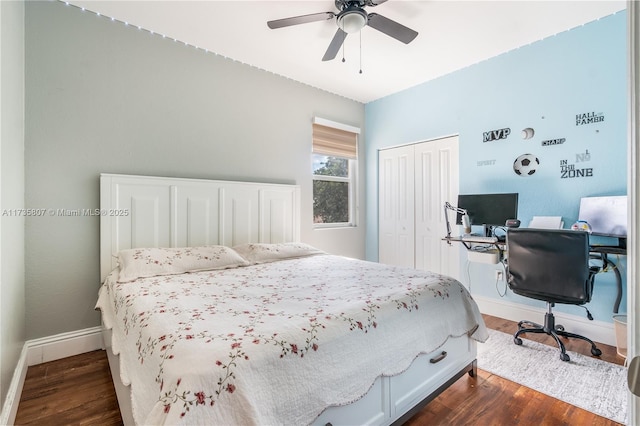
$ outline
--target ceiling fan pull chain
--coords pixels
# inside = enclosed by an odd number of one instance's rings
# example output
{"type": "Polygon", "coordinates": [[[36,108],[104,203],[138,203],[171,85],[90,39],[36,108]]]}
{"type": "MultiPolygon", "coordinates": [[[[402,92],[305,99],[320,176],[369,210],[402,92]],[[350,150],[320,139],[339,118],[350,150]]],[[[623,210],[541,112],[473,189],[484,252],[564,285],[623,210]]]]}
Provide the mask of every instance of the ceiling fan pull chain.
{"type": "Polygon", "coordinates": [[[342,52],[342,62],[344,63],[346,61],[345,58],[345,42],[344,44],[346,37],[346,32],[343,32],[342,52]]]}
{"type": "Polygon", "coordinates": [[[362,31],[360,31],[360,47],[359,45],[360,53],[359,51],[360,57],[360,67],[359,74],[361,74],[363,73],[362,68],[362,31]]]}

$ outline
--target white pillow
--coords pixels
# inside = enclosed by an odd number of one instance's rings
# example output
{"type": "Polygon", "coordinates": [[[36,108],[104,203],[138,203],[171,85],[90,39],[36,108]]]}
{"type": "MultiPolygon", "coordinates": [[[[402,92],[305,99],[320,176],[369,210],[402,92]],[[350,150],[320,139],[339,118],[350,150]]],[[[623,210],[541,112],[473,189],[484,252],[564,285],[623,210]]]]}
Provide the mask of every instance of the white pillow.
{"type": "Polygon", "coordinates": [[[232,248],[246,260],[252,264],[257,264],[271,262],[279,260],[317,255],[326,253],[307,244],[301,243],[250,243],[236,246],[232,248]]]}
{"type": "Polygon", "coordinates": [[[240,266],[246,266],[250,264],[229,247],[221,246],[205,246],[201,247],[165,248],[142,248],[122,250],[118,253],[119,273],[118,282],[130,282],[140,278],[165,275],[170,275],[200,271],[232,268],[240,266]]]}

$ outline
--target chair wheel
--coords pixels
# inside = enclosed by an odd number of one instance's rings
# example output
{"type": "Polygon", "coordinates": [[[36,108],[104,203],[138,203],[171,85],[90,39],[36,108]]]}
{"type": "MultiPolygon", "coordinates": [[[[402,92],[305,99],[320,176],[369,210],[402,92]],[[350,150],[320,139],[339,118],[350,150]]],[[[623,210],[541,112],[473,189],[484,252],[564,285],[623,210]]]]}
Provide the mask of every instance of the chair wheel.
{"type": "Polygon", "coordinates": [[[522,339],[521,339],[517,337],[515,338],[514,339],[514,344],[517,345],[522,345],[522,339]]]}
{"type": "Polygon", "coordinates": [[[532,322],[526,321],[520,321],[518,324],[519,331],[520,329],[529,328],[537,328],[538,325],[532,322]]]}
{"type": "Polygon", "coordinates": [[[563,331],[565,330],[564,326],[560,325],[556,325],[555,328],[558,331],[563,331]]]}
{"type": "Polygon", "coordinates": [[[563,361],[567,362],[570,361],[570,356],[565,353],[561,353],[560,355],[560,359],[563,361]]]}
{"type": "Polygon", "coordinates": [[[602,353],[603,352],[599,349],[594,347],[592,347],[591,351],[592,355],[596,356],[600,356],[602,353]]]}

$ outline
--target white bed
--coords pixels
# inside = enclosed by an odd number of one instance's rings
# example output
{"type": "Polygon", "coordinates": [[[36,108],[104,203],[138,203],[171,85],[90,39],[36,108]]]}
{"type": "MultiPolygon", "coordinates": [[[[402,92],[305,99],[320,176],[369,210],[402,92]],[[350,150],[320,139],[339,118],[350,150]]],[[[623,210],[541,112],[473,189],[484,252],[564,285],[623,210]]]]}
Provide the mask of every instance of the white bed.
{"type": "Polygon", "coordinates": [[[432,273],[391,267],[322,253],[304,244],[288,244],[298,240],[299,190],[295,185],[277,185],[130,176],[106,175],[101,176],[101,264],[103,281],[98,304],[103,316],[105,340],[124,424],[389,424],[403,421],[463,374],[475,374],[476,340],[483,341],[488,336],[475,302],[456,280],[432,273]],[[188,262],[188,267],[180,270],[185,253],[188,259],[216,259],[210,271],[188,262]],[[172,260],[166,270],[156,259],[167,252],[172,260]],[[203,247],[199,249],[151,249],[155,247],[203,247]],[[123,269],[116,269],[118,252],[123,269]]]}

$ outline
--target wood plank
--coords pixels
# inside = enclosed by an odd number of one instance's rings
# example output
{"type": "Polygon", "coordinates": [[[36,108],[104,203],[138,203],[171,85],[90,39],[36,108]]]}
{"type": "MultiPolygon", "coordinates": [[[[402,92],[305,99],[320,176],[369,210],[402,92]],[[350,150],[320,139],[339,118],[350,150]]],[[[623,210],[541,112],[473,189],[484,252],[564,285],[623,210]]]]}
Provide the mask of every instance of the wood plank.
{"type": "MultiPolygon", "coordinates": [[[[465,375],[407,422],[407,426],[438,425],[500,425],[504,424],[535,425],[619,425],[614,422],[479,369],[476,379],[465,375]]],[[[122,423],[105,351],[95,351],[63,359],[29,367],[18,409],[16,420],[16,425],[121,425],[122,423]]],[[[515,332],[517,323],[483,314],[486,323],[489,328],[509,333],[515,332]]],[[[568,350],[590,356],[590,344],[572,339],[563,339],[568,350]]],[[[617,355],[615,347],[598,344],[603,353],[600,359],[620,365],[625,361],[617,355]]],[[[555,342],[547,335],[531,335],[531,340],[554,346],[555,342]]]]}
{"type": "MultiPolygon", "coordinates": [[[[607,426],[620,425],[615,422],[484,371],[478,368],[478,378],[474,379],[465,375],[406,423],[407,426],[438,425],[574,425],[598,425],[607,426]]],[[[517,330],[517,323],[512,321],[487,315],[483,315],[487,327],[496,330],[511,334],[517,330]]],[[[589,344],[579,339],[562,339],[568,350],[591,357],[589,344]]],[[[615,347],[597,343],[602,352],[601,360],[620,365],[624,365],[624,359],[617,355],[615,347]]],[[[555,341],[549,335],[531,334],[525,338],[555,347],[555,341]]]]}
{"type": "Polygon", "coordinates": [[[105,352],[100,350],[29,367],[27,373],[16,417],[16,425],[68,425],[72,424],[85,425],[120,425],[122,422],[105,352]]]}

